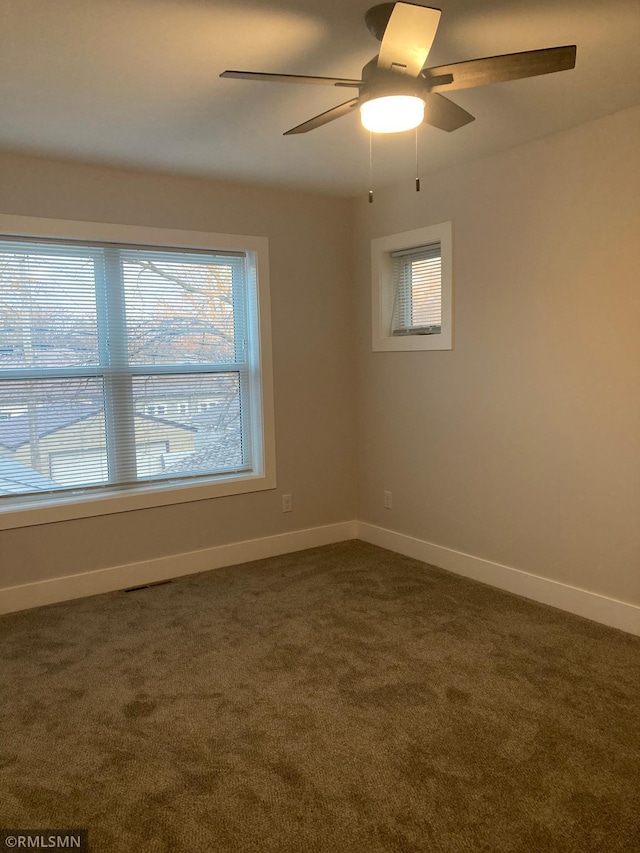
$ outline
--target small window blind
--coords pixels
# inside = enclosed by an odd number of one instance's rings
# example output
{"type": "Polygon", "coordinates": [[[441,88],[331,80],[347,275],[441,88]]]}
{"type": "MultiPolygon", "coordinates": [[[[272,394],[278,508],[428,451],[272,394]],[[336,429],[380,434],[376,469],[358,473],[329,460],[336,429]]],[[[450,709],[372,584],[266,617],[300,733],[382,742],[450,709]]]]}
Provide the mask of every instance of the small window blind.
{"type": "Polygon", "coordinates": [[[441,245],[439,241],[431,244],[390,253],[393,260],[394,302],[391,333],[395,336],[408,335],[436,335],[441,333],[442,312],[441,245]]]}
{"type": "Polygon", "coordinates": [[[257,333],[248,320],[253,292],[245,254],[186,251],[101,244],[91,244],[0,239],[0,496],[104,488],[249,471],[252,466],[251,404],[254,383],[261,381],[255,360],[257,333]]]}

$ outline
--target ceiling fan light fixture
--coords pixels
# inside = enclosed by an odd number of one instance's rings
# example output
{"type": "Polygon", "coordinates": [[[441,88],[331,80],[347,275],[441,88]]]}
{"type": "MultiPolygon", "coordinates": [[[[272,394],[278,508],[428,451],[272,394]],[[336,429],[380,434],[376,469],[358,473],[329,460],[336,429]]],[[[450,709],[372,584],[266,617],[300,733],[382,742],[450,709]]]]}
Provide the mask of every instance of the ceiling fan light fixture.
{"type": "Polygon", "coordinates": [[[389,95],[368,100],[361,104],[360,109],[362,125],[369,131],[379,133],[394,133],[413,129],[423,122],[424,118],[425,103],[421,98],[411,95],[389,95]]]}

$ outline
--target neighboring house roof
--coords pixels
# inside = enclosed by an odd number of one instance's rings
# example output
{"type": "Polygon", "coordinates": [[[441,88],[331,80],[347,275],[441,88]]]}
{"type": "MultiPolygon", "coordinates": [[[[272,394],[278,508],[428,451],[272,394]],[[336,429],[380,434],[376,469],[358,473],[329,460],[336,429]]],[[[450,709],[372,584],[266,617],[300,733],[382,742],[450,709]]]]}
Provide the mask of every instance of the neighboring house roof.
{"type": "Polygon", "coordinates": [[[17,461],[0,456],[0,494],[4,495],[11,494],[23,494],[27,491],[48,491],[60,487],[57,483],[17,461]]]}
{"type": "MultiPolygon", "coordinates": [[[[58,404],[37,408],[36,427],[39,439],[52,434],[98,414],[102,411],[102,407],[97,404],[72,403],[62,406],[58,404]]],[[[30,435],[29,414],[24,414],[13,417],[6,421],[0,421],[0,445],[10,450],[15,450],[30,441],[30,435]]],[[[182,423],[137,412],[136,417],[149,421],[167,425],[192,432],[196,431],[195,427],[182,423]]]]}
{"type": "Polygon", "coordinates": [[[224,413],[221,412],[219,408],[216,408],[190,417],[190,423],[199,431],[206,431],[214,429],[219,429],[221,424],[221,419],[224,418],[224,413]]]}
{"type": "MultiPolygon", "coordinates": [[[[55,405],[37,408],[37,417],[35,426],[37,430],[38,438],[42,438],[97,414],[102,410],[98,404],[55,405]]],[[[6,421],[0,422],[0,445],[12,450],[30,442],[30,435],[29,414],[24,414],[13,417],[6,421]]]]}
{"type": "Polygon", "coordinates": [[[239,468],[242,464],[242,445],[240,440],[240,428],[238,424],[222,430],[213,428],[213,420],[207,425],[203,422],[205,417],[198,416],[199,424],[198,433],[206,435],[206,443],[192,452],[176,454],[173,458],[170,453],[165,462],[165,471],[172,473],[206,471],[227,468],[231,470],[239,468]]]}
{"type": "Polygon", "coordinates": [[[137,412],[135,416],[138,418],[156,423],[164,424],[170,426],[183,429],[190,432],[197,432],[197,429],[189,424],[183,422],[171,420],[166,418],[155,416],[140,412],[137,412]]]}
{"type": "Polygon", "coordinates": [[[242,466],[241,452],[236,437],[226,445],[223,441],[212,442],[205,448],[185,454],[180,454],[180,458],[167,460],[164,471],[172,473],[178,473],[182,472],[193,473],[200,471],[204,472],[227,468],[233,470],[242,466]]]}

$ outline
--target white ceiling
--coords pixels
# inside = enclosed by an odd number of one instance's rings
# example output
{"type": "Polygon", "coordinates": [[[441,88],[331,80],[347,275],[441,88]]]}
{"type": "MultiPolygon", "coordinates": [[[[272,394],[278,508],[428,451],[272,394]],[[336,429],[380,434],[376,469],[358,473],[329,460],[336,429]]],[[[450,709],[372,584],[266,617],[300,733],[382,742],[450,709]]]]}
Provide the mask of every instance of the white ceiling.
{"type": "MultiPolygon", "coordinates": [[[[354,114],[307,134],[283,137],[283,131],[351,97],[351,90],[220,79],[217,75],[226,68],[300,74],[359,77],[362,66],[376,53],[378,44],[364,25],[364,14],[374,0],[67,0],[0,0],[0,148],[120,165],[311,189],[348,196],[368,189],[369,140],[354,114]]],[[[450,134],[424,125],[418,133],[422,173],[516,145],[640,103],[640,2],[628,0],[441,0],[442,20],[427,65],[436,65],[484,56],[576,43],[578,48],[575,70],[450,94],[452,99],[477,117],[475,122],[450,134]]],[[[374,139],[374,186],[413,179],[415,137],[411,132],[374,139]]]]}

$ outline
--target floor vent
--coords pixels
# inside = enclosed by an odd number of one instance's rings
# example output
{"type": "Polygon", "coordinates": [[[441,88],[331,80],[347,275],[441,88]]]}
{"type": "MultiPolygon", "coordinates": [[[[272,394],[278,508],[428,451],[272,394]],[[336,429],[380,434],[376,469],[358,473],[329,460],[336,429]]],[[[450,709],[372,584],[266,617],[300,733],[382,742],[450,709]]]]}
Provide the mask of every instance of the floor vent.
{"type": "Polygon", "coordinates": [[[124,589],[123,591],[127,593],[139,591],[155,587],[172,583],[172,580],[162,580],[160,581],[154,582],[124,589]]]}

